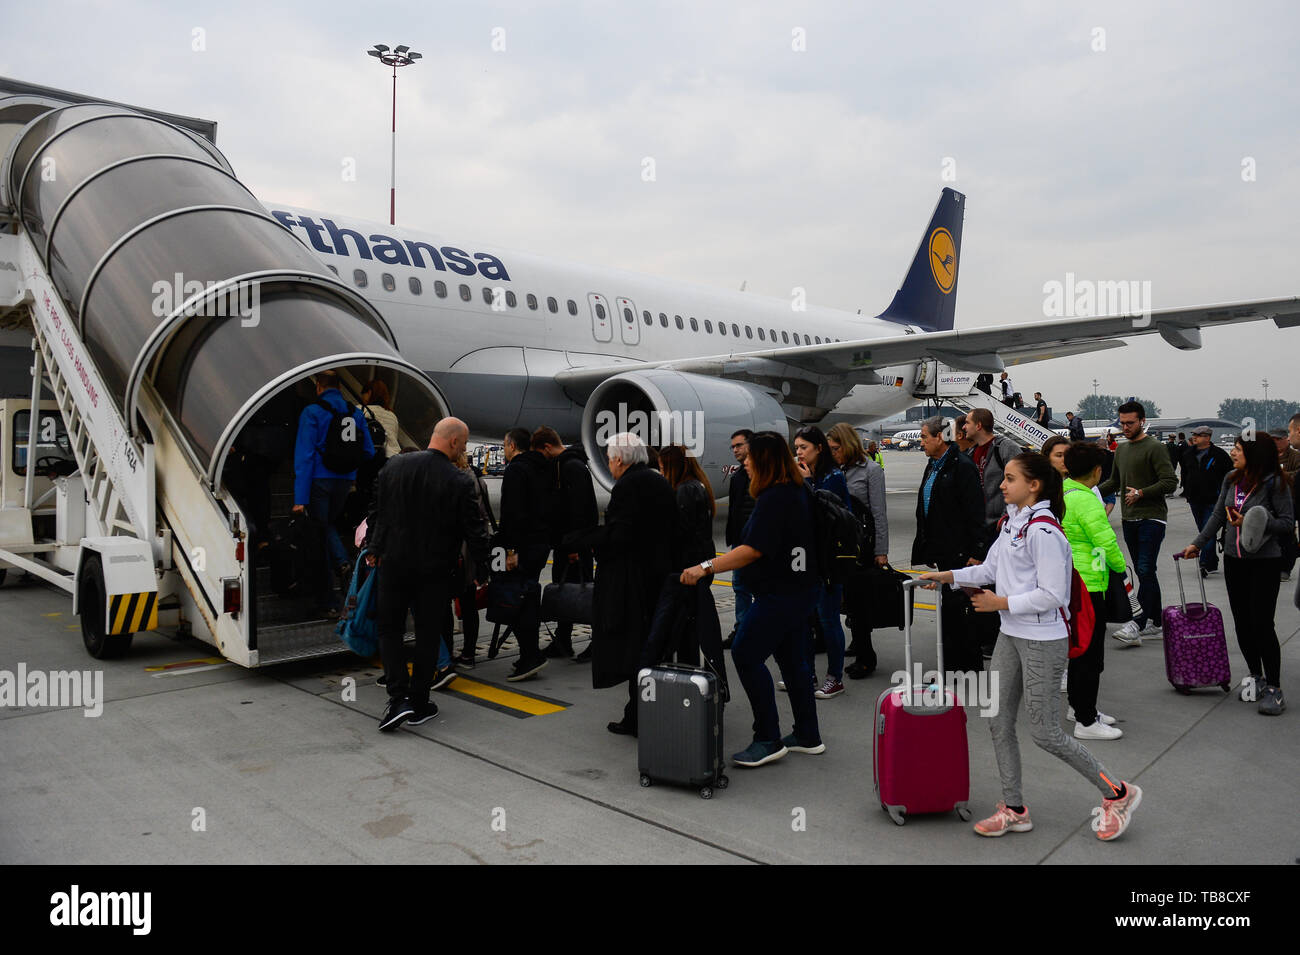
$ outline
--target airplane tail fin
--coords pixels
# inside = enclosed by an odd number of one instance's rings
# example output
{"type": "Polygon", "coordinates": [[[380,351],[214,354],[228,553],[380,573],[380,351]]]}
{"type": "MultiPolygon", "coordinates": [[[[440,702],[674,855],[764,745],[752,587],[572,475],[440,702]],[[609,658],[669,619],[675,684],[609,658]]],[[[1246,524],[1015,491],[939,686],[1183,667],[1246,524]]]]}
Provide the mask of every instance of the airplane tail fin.
{"type": "Polygon", "coordinates": [[[888,308],[876,317],[904,325],[915,325],[930,331],[948,331],[954,328],[955,308],[965,196],[950,188],[944,188],[909,270],[888,308]]]}

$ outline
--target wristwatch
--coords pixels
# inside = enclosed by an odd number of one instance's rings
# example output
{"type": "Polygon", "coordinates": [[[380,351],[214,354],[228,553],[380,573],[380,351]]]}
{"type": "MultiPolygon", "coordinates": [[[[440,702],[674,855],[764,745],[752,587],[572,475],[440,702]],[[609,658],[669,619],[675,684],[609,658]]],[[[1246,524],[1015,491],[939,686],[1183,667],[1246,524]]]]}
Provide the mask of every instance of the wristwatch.
{"type": "Polygon", "coordinates": [[[713,561],[714,560],[710,559],[703,562],[699,565],[705,572],[707,574],[714,574],[713,561]]]}

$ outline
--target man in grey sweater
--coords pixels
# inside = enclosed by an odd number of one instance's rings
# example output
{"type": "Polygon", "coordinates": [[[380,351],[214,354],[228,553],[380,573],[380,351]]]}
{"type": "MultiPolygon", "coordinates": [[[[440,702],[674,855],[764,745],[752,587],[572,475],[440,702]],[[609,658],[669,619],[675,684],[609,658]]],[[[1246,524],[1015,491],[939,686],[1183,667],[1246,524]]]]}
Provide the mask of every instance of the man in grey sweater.
{"type": "Polygon", "coordinates": [[[1097,488],[1102,495],[1122,494],[1122,518],[1123,534],[1138,581],[1138,600],[1142,609],[1135,619],[1113,634],[1120,642],[1130,646],[1140,646],[1142,635],[1156,636],[1161,633],[1162,601],[1156,571],[1159,552],[1165,536],[1168,515],[1165,497],[1177,488],[1177,479],[1167,451],[1145,432],[1145,408],[1140,402],[1130,401],[1118,406],[1119,421],[1127,443],[1118,446],[1110,478],[1097,488]]]}

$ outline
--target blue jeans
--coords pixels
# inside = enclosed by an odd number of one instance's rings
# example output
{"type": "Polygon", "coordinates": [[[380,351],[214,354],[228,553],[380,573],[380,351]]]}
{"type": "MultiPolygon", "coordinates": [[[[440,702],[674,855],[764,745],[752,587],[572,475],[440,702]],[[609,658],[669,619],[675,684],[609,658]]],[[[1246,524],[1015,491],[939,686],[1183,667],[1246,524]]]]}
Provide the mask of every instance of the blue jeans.
{"type": "Polygon", "coordinates": [[[1139,628],[1147,626],[1148,621],[1157,626],[1161,626],[1162,604],[1160,588],[1156,572],[1160,548],[1164,540],[1166,528],[1164,524],[1155,520],[1147,519],[1138,521],[1122,521],[1125,542],[1132,558],[1139,586],[1137,597],[1142,610],[1136,621],[1139,628]]]}
{"type": "Polygon", "coordinates": [[[742,584],[737,582],[733,573],[733,592],[735,604],[735,629],[739,629],[753,602],[753,594],[742,584]]]}
{"type": "Polygon", "coordinates": [[[807,656],[809,642],[808,618],[815,606],[816,592],[812,589],[794,594],[756,594],[751,610],[739,626],[732,647],[732,659],[754,714],[754,737],[756,741],[773,742],[781,738],[774,686],[765,661],[770,656],[774,657],[786,686],[794,715],[794,734],[803,742],[820,741],[815,700],[807,656]]]}
{"type": "Polygon", "coordinates": [[[306,509],[307,515],[318,524],[323,526],[328,562],[323,571],[323,580],[317,584],[322,604],[332,602],[334,570],[340,564],[349,563],[349,558],[336,530],[335,525],[342,513],[353,482],[347,479],[314,479],[311,484],[310,496],[306,509]]]}
{"type": "MultiPolygon", "coordinates": [[[[1188,502],[1198,531],[1202,530],[1212,515],[1215,507],[1215,503],[1200,505],[1188,502]]],[[[1217,542],[1211,541],[1201,552],[1199,559],[1202,567],[1208,571],[1216,570],[1218,565],[1217,542]]]]}
{"type": "MultiPolygon", "coordinates": [[[[816,614],[827,646],[827,674],[842,681],[845,652],[845,637],[840,618],[840,609],[843,586],[837,583],[830,591],[821,586],[817,588],[816,614]]],[[[815,682],[816,667],[811,633],[808,642],[808,657],[810,673],[815,682]]]]}

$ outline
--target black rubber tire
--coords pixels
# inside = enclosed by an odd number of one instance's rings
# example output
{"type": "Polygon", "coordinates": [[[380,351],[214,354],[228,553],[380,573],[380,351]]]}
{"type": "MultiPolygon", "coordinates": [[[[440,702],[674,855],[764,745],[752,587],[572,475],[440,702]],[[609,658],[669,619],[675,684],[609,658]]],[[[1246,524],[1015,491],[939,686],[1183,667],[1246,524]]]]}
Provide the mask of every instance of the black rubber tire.
{"type": "Polygon", "coordinates": [[[79,612],[83,641],[89,654],[95,659],[108,659],[120,657],[129,650],[134,633],[111,635],[107,633],[106,607],[107,599],[101,559],[98,554],[90,554],[84,561],[78,583],[79,593],[78,598],[79,612]]]}
{"type": "Polygon", "coordinates": [[[713,789],[707,786],[700,789],[700,798],[707,800],[713,798],[713,789]]]}
{"type": "Polygon", "coordinates": [[[716,788],[721,789],[726,789],[729,785],[729,776],[723,774],[718,777],[716,784],[716,788]]]}
{"type": "Polygon", "coordinates": [[[650,787],[652,783],[651,779],[648,775],[642,774],[640,777],[640,783],[641,787],[646,788],[650,787]]]}
{"type": "Polygon", "coordinates": [[[1226,693],[1230,692],[1231,686],[1230,682],[1223,682],[1219,684],[1222,690],[1226,693]]]}
{"type": "Polygon", "coordinates": [[[1179,694],[1184,695],[1191,695],[1191,689],[1185,686],[1175,685],[1175,689],[1179,694]]]}

